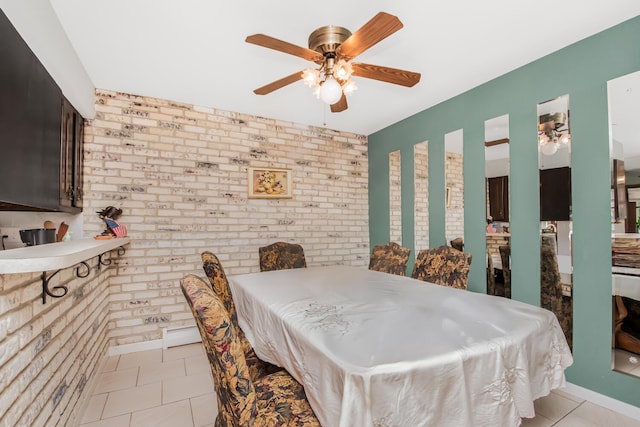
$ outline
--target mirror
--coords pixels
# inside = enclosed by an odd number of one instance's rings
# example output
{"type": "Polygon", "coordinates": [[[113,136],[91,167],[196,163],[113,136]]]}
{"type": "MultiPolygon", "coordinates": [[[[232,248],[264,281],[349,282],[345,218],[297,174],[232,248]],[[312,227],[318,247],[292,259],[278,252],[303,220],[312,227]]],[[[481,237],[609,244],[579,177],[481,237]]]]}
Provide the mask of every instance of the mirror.
{"type": "Polygon", "coordinates": [[[461,128],[459,130],[445,134],[444,138],[445,158],[445,231],[446,243],[459,250],[464,250],[464,205],[463,194],[464,190],[463,173],[463,132],[461,128]]]}
{"type": "Polygon", "coordinates": [[[553,312],[558,319],[570,347],[572,347],[572,301],[572,263],[571,178],[571,144],[569,104],[569,95],[564,95],[537,105],[538,124],[538,142],[540,198],[540,220],[541,244],[540,248],[541,280],[540,299],[542,307],[553,312]]]}
{"type": "Polygon", "coordinates": [[[486,235],[487,261],[487,294],[511,298],[511,291],[509,207],[509,115],[505,115],[485,121],[485,164],[486,196],[486,216],[487,220],[486,235]]]}
{"type": "Polygon", "coordinates": [[[613,310],[612,353],[613,370],[640,377],[640,238],[638,232],[638,207],[640,203],[640,124],[637,119],[640,108],[640,71],[608,81],[609,120],[610,126],[610,147],[612,186],[611,208],[613,237],[612,242],[612,306],[613,310]]]}
{"type": "Polygon", "coordinates": [[[415,255],[420,249],[429,249],[429,225],[428,202],[428,141],[414,145],[414,239],[415,255]]]}
{"type": "Polygon", "coordinates": [[[399,150],[389,153],[389,186],[390,208],[390,241],[395,242],[402,245],[402,229],[401,206],[401,153],[399,150]]]}

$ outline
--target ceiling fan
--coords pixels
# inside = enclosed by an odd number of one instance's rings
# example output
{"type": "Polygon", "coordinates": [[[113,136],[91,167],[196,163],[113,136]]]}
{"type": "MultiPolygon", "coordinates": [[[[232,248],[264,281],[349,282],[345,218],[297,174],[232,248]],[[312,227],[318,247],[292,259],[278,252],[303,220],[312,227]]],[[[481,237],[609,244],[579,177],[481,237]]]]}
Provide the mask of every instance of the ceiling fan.
{"type": "Polygon", "coordinates": [[[404,24],[395,16],[384,12],[380,12],[354,33],[343,27],[329,25],[318,28],[310,34],[308,41],[308,49],[262,34],[255,34],[247,37],[246,42],[300,57],[317,64],[319,68],[306,68],[254,90],[257,95],[265,95],[299,80],[304,80],[305,84],[313,88],[314,94],[330,105],[332,112],[341,112],[348,108],[346,96],[356,89],[352,76],[367,78],[409,87],[418,83],[421,77],[420,73],[387,67],[355,62],[351,61],[369,48],[402,28],[404,24]]]}

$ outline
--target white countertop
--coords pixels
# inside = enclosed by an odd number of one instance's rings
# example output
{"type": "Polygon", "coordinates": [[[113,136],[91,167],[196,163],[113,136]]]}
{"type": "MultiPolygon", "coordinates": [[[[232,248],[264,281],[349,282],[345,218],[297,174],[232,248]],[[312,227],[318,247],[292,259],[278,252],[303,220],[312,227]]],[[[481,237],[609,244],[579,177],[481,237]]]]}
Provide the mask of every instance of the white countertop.
{"type": "Polygon", "coordinates": [[[86,239],[40,245],[0,251],[0,274],[12,274],[19,273],[40,272],[67,268],[86,260],[122,246],[130,242],[130,238],[125,237],[106,240],[86,239]]]}

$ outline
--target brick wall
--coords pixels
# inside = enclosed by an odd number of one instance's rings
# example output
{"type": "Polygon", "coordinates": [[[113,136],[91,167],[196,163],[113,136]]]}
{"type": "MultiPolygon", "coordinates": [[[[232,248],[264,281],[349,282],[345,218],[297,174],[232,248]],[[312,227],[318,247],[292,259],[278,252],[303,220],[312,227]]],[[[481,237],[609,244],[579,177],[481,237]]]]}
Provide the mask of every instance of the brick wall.
{"type": "Polygon", "coordinates": [[[64,426],[73,425],[86,395],[82,393],[85,386],[95,373],[99,360],[106,352],[108,344],[107,332],[108,314],[108,282],[114,268],[102,267],[99,273],[95,267],[98,261],[97,257],[87,262],[93,267],[88,278],[76,278],[74,268],[64,269],[52,278],[50,286],[65,285],[69,288],[68,294],[61,298],[47,298],[47,304],[42,303],[42,282],[39,273],[0,275],[0,426],[64,426]]]}
{"type": "Polygon", "coordinates": [[[446,208],[446,241],[449,245],[449,241],[458,237],[464,237],[464,208],[463,193],[464,189],[463,178],[463,154],[450,152],[446,152],[445,173],[445,178],[446,186],[450,193],[450,201],[446,208]]]}
{"type": "Polygon", "coordinates": [[[402,244],[402,200],[401,193],[402,189],[401,176],[401,151],[396,151],[389,154],[389,184],[390,206],[390,240],[399,244],[402,244]]]}
{"type": "Polygon", "coordinates": [[[429,205],[428,200],[428,142],[423,142],[414,146],[414,172],[415,176],[414,183],[414,192],[415,196],[414,205],[415,214],[414,225],[414,233],[415,245],[414,258],[420,249],[429,249],[429,214],[428,209],[429,205]]]}
{"type": "Polygon", "coordinates": [[[367,267],[369,257],[367,140],[364,136],[158,99],[102,90],[97,90],[96,116],[85,128],[85,235],[98,234],[104,227],[95,213],[110,204],[122,208],[121,222],[127,225],[132,242],[110,283],[110,307],[109,334],[112,346],[162,338],[163,327],[192,324],[193,320],[179,289],[179,279],[186,273],[202,274],[200,252],[210,250],[219,256],[228,275],[259,271],[258,247],[277,241],[299,242],[304,248],[308,266],[343,264],[367,267]],[[277,200],[247,199],[247,169],[248,165],[290,168],[293,173],[293,198],[277,200]]]}

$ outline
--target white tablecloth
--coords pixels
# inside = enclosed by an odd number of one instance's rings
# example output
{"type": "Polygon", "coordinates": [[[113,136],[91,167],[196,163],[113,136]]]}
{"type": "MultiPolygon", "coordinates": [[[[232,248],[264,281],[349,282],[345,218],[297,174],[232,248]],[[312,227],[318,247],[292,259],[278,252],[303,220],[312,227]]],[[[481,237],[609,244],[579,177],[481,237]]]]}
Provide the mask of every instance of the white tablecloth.
{"type": "Polygon", "coordinates": [[[260,358],[286,368],[303,385],[312,407],[324,427],[409,426],[475,426],[518,426],[521,417],[534,417],[533,400],[565,384],[564,371],[573,361],[561,329],[554,315],[549,311],[515,301],[435,285],[411,279],[354,267],[336,266],[266,272],[232,276],[230,282],[241,325],[260,358]]]}
{"type": "Polygon", "coordinates": [[[612,274],[612,295],[618,295],[630,298],[637,300],[640,300],[640,277],[638,276],[625,275],[617,274],[612,274]]]}

